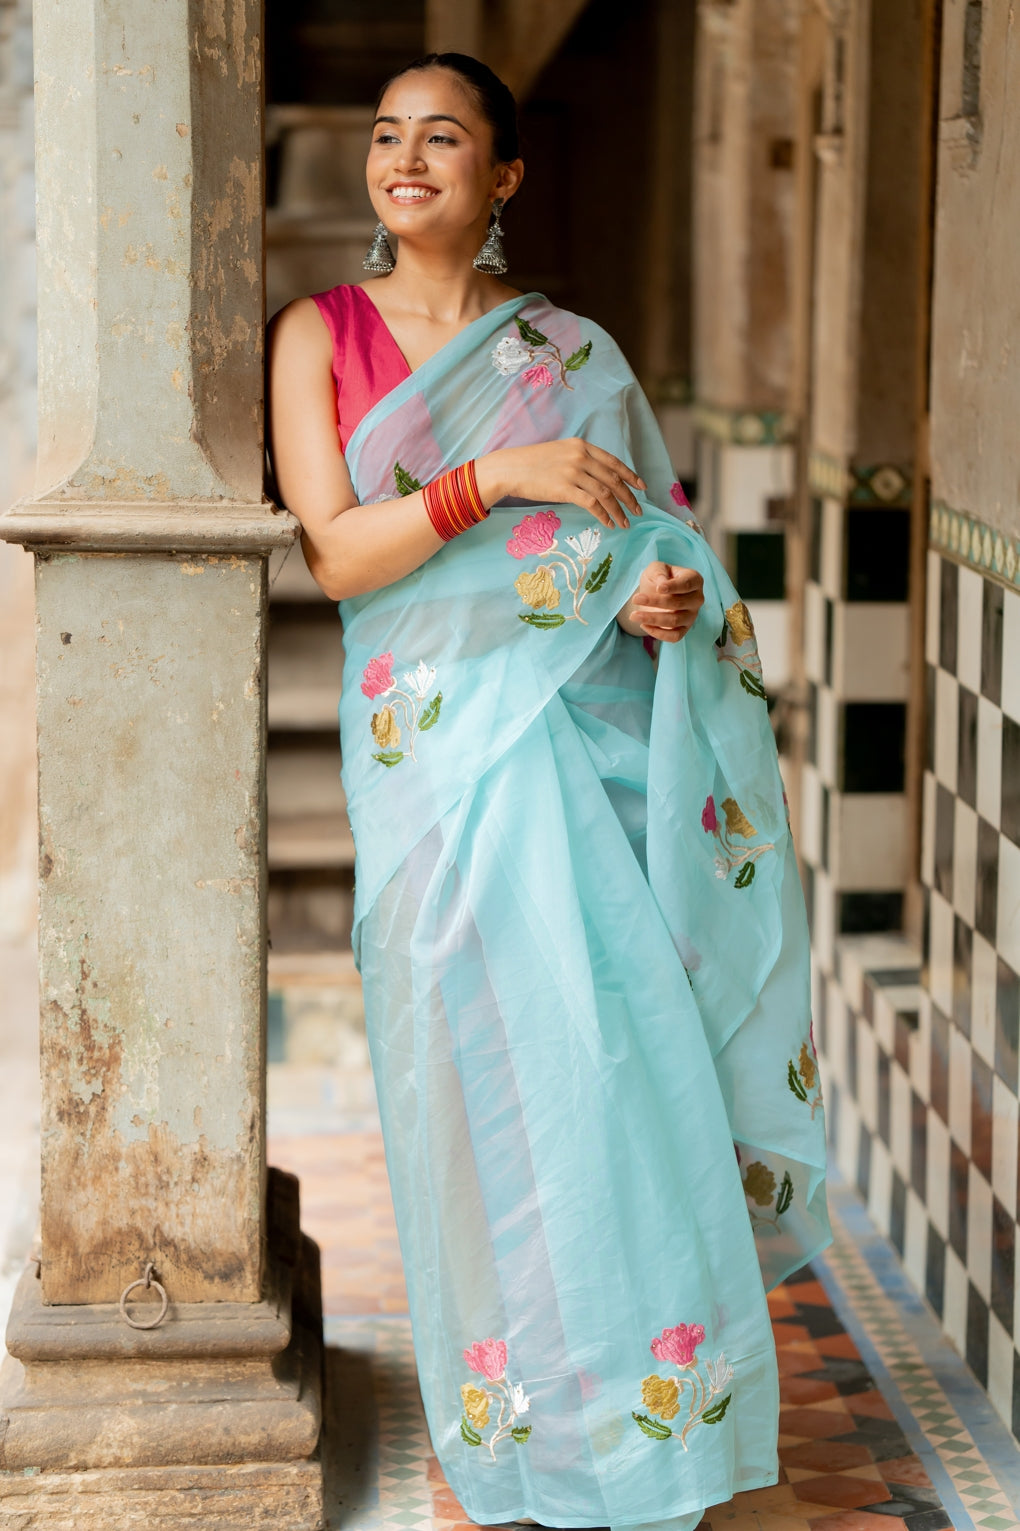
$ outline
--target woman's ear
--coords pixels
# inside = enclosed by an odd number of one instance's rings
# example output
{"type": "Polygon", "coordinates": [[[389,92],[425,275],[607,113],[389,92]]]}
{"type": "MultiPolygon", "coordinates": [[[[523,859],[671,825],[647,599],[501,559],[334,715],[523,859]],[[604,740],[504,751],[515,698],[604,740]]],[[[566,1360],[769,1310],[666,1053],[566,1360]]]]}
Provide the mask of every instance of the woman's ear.
{"type": "Polygon", "coordinates": [[[498,166],[494,186],[494,194],[506,202],[515,194],[521,183],[524,173],[524,165],[522,160],[518,158],[508,163],[498,166]]]}

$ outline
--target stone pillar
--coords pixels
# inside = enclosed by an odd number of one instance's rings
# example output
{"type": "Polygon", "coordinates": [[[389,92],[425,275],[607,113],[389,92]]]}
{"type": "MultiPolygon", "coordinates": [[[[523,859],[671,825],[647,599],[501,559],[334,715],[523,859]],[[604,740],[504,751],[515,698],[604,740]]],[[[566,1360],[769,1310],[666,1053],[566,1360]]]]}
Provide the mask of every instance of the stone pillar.
{"type": "Polygon", "coordinates": [[[768,691],[773,695],[786,685],[790,672],[785,566],[785,530],[794,484],[794,419],[790,411],[792,378],[791,315],[796,223],[794,157],[800,0],[698,0],[695,83],[693,258],[693,336],[698,506],[709,536],[752,607],[768,691]]]}
{"type": "Polygon", "coordinates": [[[262,497],[262,231],[260,7],[256,1],[168,0],[122,12],[100,0],[42,0],[36,11],[40,442],[36,495],[0,518],[0,535],[36,553],[43,1114],[42,1244],[15,1297],[0,1388],[0,1501],[21,1525],[117,1527],[139,1513],[165,1526],[322,1525],[317,1252],[300,1234],[295,1181],[266,1171],[264,1119],[265,952],[264,649],[267,556],[297,529],[262,497]],[[151,1330],[129,1325],[155,1319],[154,1291],[138,1287],[124,1310],[118,1299],[149,1267],[169,1298],[167,1317],[151,1330]]]}
{"type": "Polygon", "coordinates": [[[924,537],[926,488],[916,462],[924,406],[927,210],[927,54],[925,9],[908,0],[874,6],[867,0],[824,0],[825,63],[816,133],[816,226],[806,471],[810,510],[809,553],[804,603],[804,655],[810,723],[802,780],[802,849],[814,918],[815,951],[821,971],[832,972],[836,938],[904,930],[904,898],[916,864],[917,770],[908,770],[909,712],[919,701],[920,660],[916,632],[923,602],[916,551],[924,537]]]}

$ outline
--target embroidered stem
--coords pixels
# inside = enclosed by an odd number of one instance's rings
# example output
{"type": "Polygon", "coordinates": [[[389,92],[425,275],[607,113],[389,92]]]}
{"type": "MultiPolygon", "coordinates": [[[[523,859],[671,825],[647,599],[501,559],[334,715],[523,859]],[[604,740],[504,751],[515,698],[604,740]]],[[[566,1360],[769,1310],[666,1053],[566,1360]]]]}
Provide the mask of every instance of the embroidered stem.
{"type": "Polygon", "coordinates": [[[406,726],[408,730],[408,753],[411,759],[416,761],[414,746],[420,709],[420,703],[417,707],[408,695],[398,689],[388,693],[387,700],[391,697],[399,704],[404,715],[406,726]]]}

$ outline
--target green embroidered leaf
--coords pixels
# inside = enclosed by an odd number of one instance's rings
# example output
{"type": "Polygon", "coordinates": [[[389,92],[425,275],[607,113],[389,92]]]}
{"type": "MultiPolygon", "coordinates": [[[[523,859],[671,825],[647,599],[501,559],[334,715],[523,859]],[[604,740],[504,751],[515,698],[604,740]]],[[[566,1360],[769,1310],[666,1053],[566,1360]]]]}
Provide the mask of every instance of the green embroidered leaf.
{"type": "Polygon", "coordinates": [[[762,681],[751,671],[740,669],[740,683],[747,692],[761,699],[766,699],[766,693],[762,681]]]}
{"type": "Polygon", "coordinates": [[[564,364],[566,370],[579,370],[589,359],[593,343],[589,340],[570,356],[564,364]]]}
{"type": "Polygon", "coordinates": [[[514,1427],[511,1431],[512,1438],[519,1444],[521,1444],[528,1440],[533,1427],[529,1426],[520,1426],[514,1427]]]}
{"type": "Polygon", "coordinates": [[[797,1071],[794,1061],[790,1059],[788,1067],[788,1084],[790,1089],[800,1101],[807,1102],[807,1093],[797,1071]]]}
{"type": "Polygon", "coordinates": [[[396,750],[391,750],[373,754],[372,758],[381,763],[387,767],[392,767],[399,763],[404,757],[404,752],[396,750]]]}
{"type": "Polygon", "coordinates": [[[565,623],[566,619],[561,613],[543,611],[525,613],[519,613],[519,620],[540,629],[550,629],[559,627],[565,623]]]}
{"type": "Polygon", "coordinates": [[[751,861],[747,861],[744,865],[735,880],[735,888],[743,888],[749,886],[753,881],[755,874],[755,864],[751,861]]]}
{"type": "Polygon", "coordinates": [[[548,344],[548,337],[529,324],[527,320],[523,319],[520,315],[515,315],[515,322],[522,339],[529,345],[543,345],[548,344]]]}
{"type": "Polygon", "coordinates": [[[701,1422],[712,1424],[721,1422],[727,1410],[731,1400],[732,1394],[727,1394],[719,1403],[714,1405],[701,1416],[701,1422]]]}
{"type": "Polygon", "coordinates": [[[729,634],[728,624],[724,621],[720,636],[715,641],[715,646],[720,649],[725,648],[729,634]]]}
{"type": "Polygon", "coordinates": [[[608,553],[595,569],[587,578],[585,582],[585,590],[591,593],[595,593],[603,587],[608,577],[613,558],[612,554],[608,553]]]}
{"type": "Polygon", "coordinates": [[[778,1217],[787,1211],[792,1203],[794,1189],[791,1174],[787,1170],[784,1174],[776,1201],[776,1213],[778,1217]]]}
{"type": "Polygon", "coordinates": [[[671,1438],[673,1432],[667,1426],[645,1414],[639,1414],[632,1411],[632,1417],[646,1435],[650,1438],[658,1440],[667,1440],[671,1438]]]}
{"type": "Polygon", "coordinates": [[[397,461],[394,468],[394,477],[398,491],[401,496],[407,496],[422,489],[423,485],[402,467],[397,461]]]}
{"type": "Polygon", "coordinates": [[[442,700],[442,692],[438,692],[432,702],[427,706],[422,714],[419,726],[419,731],[425,731],[433,727],[439,718],[442,700]]]}
{"type": "Polygon", "coordinates": [[[468,1444],[474,1446],[479,1446],[483,1443],[481,1435],[473,1428],[465,1416],[462,1416],[460,1431],[463,1441],[468,1444]]]}

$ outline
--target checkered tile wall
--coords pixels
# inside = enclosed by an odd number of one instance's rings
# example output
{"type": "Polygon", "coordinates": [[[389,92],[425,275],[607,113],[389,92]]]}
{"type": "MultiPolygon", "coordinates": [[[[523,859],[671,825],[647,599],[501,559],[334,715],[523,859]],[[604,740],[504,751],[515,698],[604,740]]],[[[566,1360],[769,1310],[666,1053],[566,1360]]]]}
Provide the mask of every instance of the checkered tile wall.
{"type": "MultiPolygon", "coordinates": [[[[867,856],[880,856],[883,794],[894,791],[890,767],[852,758],[854,723],[817,750],[815,771],[829,799],[827,865],[819,832],[807,881],[814,896],[816,1030],[828,1085],[828,1126],[835,1157],[899,1252],[915,1285],[923,1292],[1004,1420],[1020,1436],[1020,1264],[1018,1260],[1018,1034],[1020,1030],[1020,671],[1020,593],[933,550],[928,555],[927,615],[928,745],[924,784],[922,879],[925,909],[923,949],[919,954],[898,934],[876,933],[878,906],[871,933],[855,932],[847,885],[836,882],[827,902],[836,935],[819,927],[832,860],[832,800],[850,776],[857,791],[871,792],[877,810],[867,834],[867,856]],[[881,769],[890,773],[879,787],[866,772],[881,769]]],[[[837,631],[847,584],[830,594],[819,579],[817,630],[822,635],[822,660],[815,665],[819,736],[848,705],[824,634],[837,631]]],[[[893,715],[869,712],[870,753],[897,753],[893,715]]]]}

